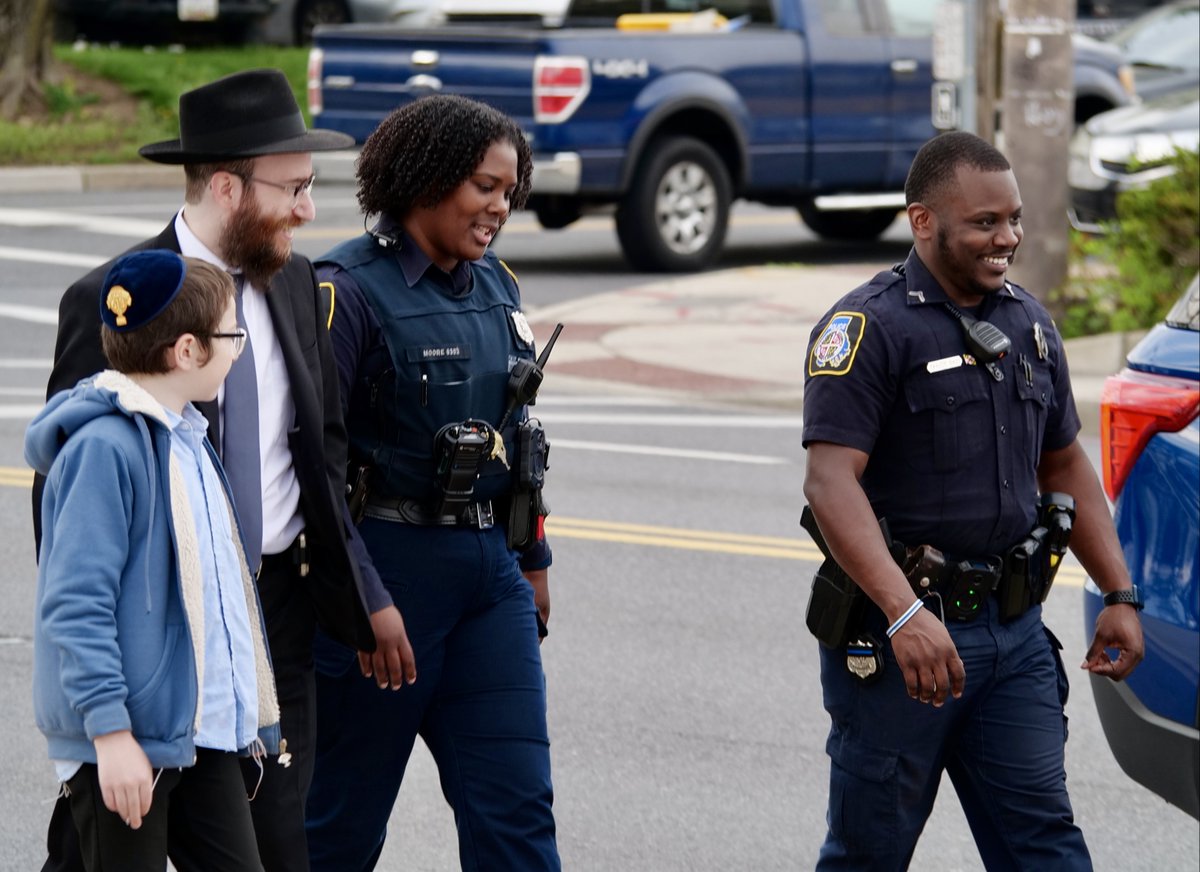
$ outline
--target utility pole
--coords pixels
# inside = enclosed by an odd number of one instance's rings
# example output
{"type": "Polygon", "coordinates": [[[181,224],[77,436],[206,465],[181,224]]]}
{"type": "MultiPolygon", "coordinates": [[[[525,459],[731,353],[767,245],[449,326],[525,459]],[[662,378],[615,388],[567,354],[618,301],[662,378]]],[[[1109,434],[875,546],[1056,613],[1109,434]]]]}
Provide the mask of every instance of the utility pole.
{"type": "MultiPolygon", "coordinates": [[[[1043,301],[1066,281],[1068,256],[1067,187],[1068,148],[1074,125],[1073,50],[1071,41],[1075,0],[982,0],[982,41],[989,46],[999,44],[999,127],[991,138],[1011,162],[1022,192],[1024,237],[1012,270],[1013,279],[1043,301]],[[994,42],[987,12],[991,6],[998,12],[995,26],[1000,38],[994,42]]],[[[980,94],[977,132],[986,138],[988,108],[998,105],[985,94],[980,94]]],[[[992,76],[979,75],[980,92],[996,83],[992,76]]],[[[979,61],[987,60],[988,47],[979,61]]]]}
{"type": "Polygon", "coordinates": [[[966,120],[975,126],[963,127],[995,145],[996,139],[997,119],[1002,91],[1001,43],[1002,32],[1001,0],[967,0],[968,4],[974,7],[974,15],[968,22],[969,28],[965,38],[975,47],[974,99],[971,116],[966,120]]]}

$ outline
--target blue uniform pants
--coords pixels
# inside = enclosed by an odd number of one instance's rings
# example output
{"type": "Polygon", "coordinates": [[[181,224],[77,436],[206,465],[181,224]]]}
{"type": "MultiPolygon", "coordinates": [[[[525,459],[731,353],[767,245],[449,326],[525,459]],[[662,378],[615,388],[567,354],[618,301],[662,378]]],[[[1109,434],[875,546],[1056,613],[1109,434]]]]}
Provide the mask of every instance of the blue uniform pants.
{"type": "Polygon", "coordinates": [[[361,675],[348,650],[322,638],[318,645],[318,728],[316,765],[307,808],[307,832],[313,872],[350,872],[373,869],[383,846],[387,823],[418,732],[437,762],[443,793],[454,811],[463,870],[558,870],[546,713],[545,681],[539,650],[532,590],[506,546],[503,529],[415,526],[367,518],[359,528],[384,582],[403,616],[416,658],[418,681],[398,691],[382,690],[361,675]]]}
{"type": "MultiPolygon", "coordinates": [[[[1008,624],[999,623],[995,598],[988,598],[987,612],[971,622],[947,623],[967,672],[963,698],[948,698],[941,710],[910,698],[889,646],[885,640],[883,678],[870,685],[861,684],[845,667],[845,651],[820,650],[824,704],[833,721],[826,747],[831,760],[828,832],[818,863],[819,870],[906,870],[918,838],[931,811],[943,771],[949,773],[987,870],[1091,870],[1091,861],[1081,832],[1075,824],[1066,788],[1064,766],[1066,679],[1055,641],[1042,625],[1040,605],[1008,624]]],[[[876,638],[886,639],[882,626],[874,626],[876,638]]]]}

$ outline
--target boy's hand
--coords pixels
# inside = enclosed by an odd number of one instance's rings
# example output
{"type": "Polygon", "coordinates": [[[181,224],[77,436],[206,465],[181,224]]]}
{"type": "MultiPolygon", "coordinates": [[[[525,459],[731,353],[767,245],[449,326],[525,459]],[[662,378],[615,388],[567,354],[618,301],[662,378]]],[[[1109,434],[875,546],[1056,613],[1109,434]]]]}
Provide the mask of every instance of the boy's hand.
{"type": "Polygon", "coordinates": [[[143,818],[151,808],[153,781],[152,768],[144,752],[129,730],[124,730],[96,737],[94,743],[97,754],[98,778],[104,803],[109,810],[119,815],[125,823],[133,829],[139,829],[143,818]]]}

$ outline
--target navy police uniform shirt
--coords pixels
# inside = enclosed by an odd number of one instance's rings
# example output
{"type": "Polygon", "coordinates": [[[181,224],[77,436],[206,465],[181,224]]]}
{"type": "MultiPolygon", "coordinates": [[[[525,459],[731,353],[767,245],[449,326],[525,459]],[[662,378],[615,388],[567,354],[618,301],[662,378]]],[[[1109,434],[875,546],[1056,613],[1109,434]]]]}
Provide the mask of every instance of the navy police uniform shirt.
{"type": "Polygon", "coordinates": [[[962,326],[945,305],[949,299],[913,250],[900,270],[885,271],[845,296],[813,328],[805,363],[803,443],[826,442],[855,448],[870,455],[861,483],[877,515],[887,519],[892,536],[910,546],[929,544],[956,558],[999,554],[1024,537],[1035,524],[1038,492],[1037,467],[1042,453],[1068,447],[1080,429],[1061,340],[1047,310],[1024,289],[1009,282],[970,314],[999,328],[1012,341],[1011,351],[994,365],[1004,376],[1000,382],[968,352],[962,326]]]}
{"type": "MultiPolygon", "coordinates": [[[[380,323],[362,290],[352,276],[336,264],[319,261],[315,264],[320,285],[331,294],[330,329],[335,358],[338,366],[343,409],[348,418],[350,405],[369,403],[369,398],[362,395],[364,385],[377,382],[376,378],[392,365],[380,323]]],[[[398,225],[385,217],[375,230],[393,239],[387,250],[394,251],[408,286],[396,292],[435,292],[454,298],[470,295],[474,285],[473,269],[507,269],[494,257],[472,263],[460,262],[450,274],[436,266],[417,245],[411,243],[398,225]]],[[[520,556],[521,569],[528,571],[549,567],[552,557],[548,543],[543,538],[520,556]]]]}

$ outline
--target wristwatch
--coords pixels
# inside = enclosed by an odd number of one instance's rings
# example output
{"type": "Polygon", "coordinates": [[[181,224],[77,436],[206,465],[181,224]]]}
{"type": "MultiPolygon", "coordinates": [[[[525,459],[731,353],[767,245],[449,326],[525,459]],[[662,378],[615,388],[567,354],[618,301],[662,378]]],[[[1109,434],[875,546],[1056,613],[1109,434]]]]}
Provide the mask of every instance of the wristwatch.
{"type": "Polygon", "coordinates": [[[1133,606],[1136,610],[1140,610],[1144,608],[1144,604],[1141,598],[1137,587],[1134,586],[1129,589],[1122,589],[1110,592],[1103,596],[1103,601],[1105,606],[1109,606],[1123,603],[1133,606]]]}

